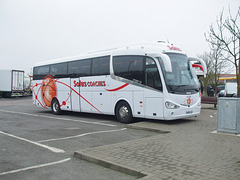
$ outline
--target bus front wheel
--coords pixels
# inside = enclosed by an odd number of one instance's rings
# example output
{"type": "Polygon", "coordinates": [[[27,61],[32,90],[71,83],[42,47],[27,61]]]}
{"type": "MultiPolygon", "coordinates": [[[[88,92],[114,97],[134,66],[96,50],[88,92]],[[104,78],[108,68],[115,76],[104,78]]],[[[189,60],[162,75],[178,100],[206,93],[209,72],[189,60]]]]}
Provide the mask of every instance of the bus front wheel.
{"type": "Polygon", "coordinates": [[[116,109],[116,116],[117,120],[123,123],[131,123],[133,120],[132,112],[130,107],[128,103],[124,101],[122,101],[118,103],[116,109]]]}
{"type": "Polygon", "coordinates": [[[62,114],[61,113],[60,105],[57,99],[56,98],[52,100],[51,107],[53,114],[60,115],[58,114],[62,114]]]}

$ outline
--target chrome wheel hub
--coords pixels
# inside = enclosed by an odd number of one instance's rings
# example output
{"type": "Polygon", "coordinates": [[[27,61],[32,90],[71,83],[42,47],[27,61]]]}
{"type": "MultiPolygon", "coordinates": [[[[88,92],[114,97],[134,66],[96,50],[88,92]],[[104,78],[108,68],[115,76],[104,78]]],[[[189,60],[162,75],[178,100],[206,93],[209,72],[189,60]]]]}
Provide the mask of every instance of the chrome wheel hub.
{"type": "Polygon", "coordinates": [[[57,111],[59,107],[58,103],[54,103],[53,108],[54,111],[56,112],[57,111]]]}
{"type": "Polygon", "coordinates": [[[127,107],[123,106],[119,109],[119,113],[120,117],[124,119],[124,118],[128,117],[128,111],[127,107]]]}

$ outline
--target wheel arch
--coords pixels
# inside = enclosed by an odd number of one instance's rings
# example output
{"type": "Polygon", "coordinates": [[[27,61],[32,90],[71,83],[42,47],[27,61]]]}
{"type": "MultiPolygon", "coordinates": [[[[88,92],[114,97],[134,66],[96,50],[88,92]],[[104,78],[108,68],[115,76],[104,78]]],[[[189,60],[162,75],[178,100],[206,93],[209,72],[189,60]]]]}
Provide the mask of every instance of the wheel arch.
{"type": "Polygon", "coordinates": [[[53,101],[57,100],[59,102],[58,98],[56,96],[54,97],[53,97],[51,101],[51,106],[53,102],[53,101]]]}
{"type": "Polygon", "coordinates": [[[116,112],[118,104],[122,102],[126,102],[130,107],[133,114],[133,108],[131,104],[128,100],[124,98],[121,98],[117,100],[114,106],[114,113],[116,116],[116,112]]]}

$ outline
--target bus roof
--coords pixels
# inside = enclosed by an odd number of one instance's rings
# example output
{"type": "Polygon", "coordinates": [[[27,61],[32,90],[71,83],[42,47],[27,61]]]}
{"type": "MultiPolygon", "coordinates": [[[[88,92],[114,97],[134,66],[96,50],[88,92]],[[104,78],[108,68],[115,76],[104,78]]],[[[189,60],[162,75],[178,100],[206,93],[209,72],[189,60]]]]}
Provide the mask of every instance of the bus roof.
{"type": "Polygon", "coordinates": [[[101,50],[90,52],[84,53],[81,55],[56,59],[41,62],[36,64],[35,66],[41,66],[45,65],[54,64],[65,62],[67,62],[84,59],[88,59],[98,57],[113,55],[113,56],[122,55],[144,55],[148,56],[157,57],[159,53],[160,54],[169,52],[176,53],[184,54],[180,49],[170,44],[162,41],[158,41],[156,42],[144,43],[140,45],[135,45],[127,46],[119,48],[116,48],[101,50]]]}

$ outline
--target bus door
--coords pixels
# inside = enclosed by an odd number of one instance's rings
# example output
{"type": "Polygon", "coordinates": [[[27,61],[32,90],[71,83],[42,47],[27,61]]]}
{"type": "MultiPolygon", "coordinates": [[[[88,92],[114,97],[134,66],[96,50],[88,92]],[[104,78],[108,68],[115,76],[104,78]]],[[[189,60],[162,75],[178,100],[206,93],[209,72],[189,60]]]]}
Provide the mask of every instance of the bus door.
{"type": "Polygon", "coordinates": [[[72,111],[80,112],[80,79],[78,78],[71,78],[71,99],[72,111]]]}
{"type": "Polygon", "coordinates": [[[108,83],[107,83],[109,78],[111,78],[108,76],[95,76],[94,78],[93,76],[92,82],[95,83],[91,88],[92,92],[91,102],[94,107],[92,107],[92,112],[99,113],[110,114],[112,110],[112,102],[111,93],[106,90],[105,88],[108,83]]]}
{"type": "Polygon", "coordinates": [[[145,117],[150,118],[155,118],[162,119],[164,115],[163,109],[164,111],[163,104],[163,91],[162,82],[160,76],[159,71],[157,67],[156,62],[152,59],[148,58],[146,59],[145,74],[145,85],[149,87],[144,89],[145,103],[145,117]]]}

